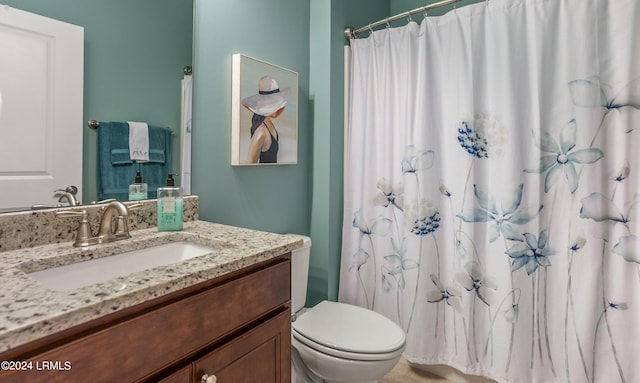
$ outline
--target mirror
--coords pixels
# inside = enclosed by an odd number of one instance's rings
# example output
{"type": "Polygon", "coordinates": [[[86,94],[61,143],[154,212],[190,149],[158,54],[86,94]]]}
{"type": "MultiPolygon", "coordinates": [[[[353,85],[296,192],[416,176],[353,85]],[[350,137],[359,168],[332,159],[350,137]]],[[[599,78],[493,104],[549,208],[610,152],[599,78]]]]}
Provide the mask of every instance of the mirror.
{"type": "Polygon", "coordinates": [[[83,28],[9,7],[0,7],[0,52],[4,53],[0,58],[0,92],[4,101],[0,117],[0,188],[3,192],[0,204],[5,207],[30,206],[34,200],[46,204],[52,200],[51,191],[62,185],[79,184],[82,179],[82,136],[78,126],[82,122],[83,66],[83,28]]]}
{"type": "MultiPolygon", "coordinates": [[[[143,0],[132,2],[106,2],[102,0],[85,0],[80,4],[74,0],[52,0],[44,2],[35,0],[4,0],[6,6],[76,25],[84,28],[83,104],[82,138],[82,184],[72,185],[78,188],[83,203],[89,203],[98,199],[97,186],[97,131],[86,126],[88,120],[107,121],[144,121],[151,125],[169,127],[172,131],[171,172],[180,175],[181,151],[181,83],[183,79],[183,69],[191,65],[193,33],[193,0],[143,0]]],[[[60,195],[55,195],[54,190],[70,188],[71,183],[50,188],[51,197],[49,201],[34,200],[31,204],[56,204],[60,195]]],[[[0,213],[6,210],[0,199],[0,213]]],[[[176,184],[181,186],[181,179],[177,175],[176,184]]],[[[0,140],[3,134],[0,130],[0,140]]]]}

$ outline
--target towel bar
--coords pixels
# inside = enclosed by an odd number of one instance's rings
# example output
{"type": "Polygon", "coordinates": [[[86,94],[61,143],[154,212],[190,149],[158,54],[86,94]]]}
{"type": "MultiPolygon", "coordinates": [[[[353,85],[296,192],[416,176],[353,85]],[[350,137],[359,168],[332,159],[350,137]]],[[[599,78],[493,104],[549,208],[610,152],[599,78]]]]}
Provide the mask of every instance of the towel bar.
{"type": "MultiPolygon", "coordinates": [[[[94,130],[100,127],[100,122],[96,120],[89,120],[87,124],[89,128],[94,129],[94,130]]],[[[175,132],[172,131],[171,135],[174,136],[176,135],[175,132]]],[[[172,130],[171,128],[167,126],[166,128],[170,130],[172,130]]]]}

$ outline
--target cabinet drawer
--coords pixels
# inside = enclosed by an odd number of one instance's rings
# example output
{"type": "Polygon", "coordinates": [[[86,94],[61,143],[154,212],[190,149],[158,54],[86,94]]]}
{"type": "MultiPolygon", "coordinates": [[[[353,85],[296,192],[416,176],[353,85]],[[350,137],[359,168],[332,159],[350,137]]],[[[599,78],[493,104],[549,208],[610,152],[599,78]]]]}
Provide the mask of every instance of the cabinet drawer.
{"type": "MultiPolygon", "coordinates": [[[[173,373],[169,376],[156,382],[158,383],[187,383],[191,382],[192,370],[192,365],[190,364],[173,373]]],[[[195,383],[200,383],[199,381],[195,383]]]]}
{"type": "Polygon", "coordinates": [[[0,380],[4,383],[16,382],[45,383],[90,381],[94,383],[133,382],[151,375],[228,335],[234,331],[279,308],[288,305],[290,298],[290,260],[255,272],[169,304],[126,321],[116,324],[32,358],[35,361],[70,361],[71,369],[67,371],[8,371],[0,375],[0,380]]]}
{"type": "Polygon", "coordinates": [[[217,382],[250,383],[287,383],[291,381],[291,366],[290,361],[291,339],[290,330],[291,326],[290,311],[289,309],[266,322],[215,350],[194,362],[194,374],[192,382],[200,382],[204,374],[217,376],[217,382]]]}

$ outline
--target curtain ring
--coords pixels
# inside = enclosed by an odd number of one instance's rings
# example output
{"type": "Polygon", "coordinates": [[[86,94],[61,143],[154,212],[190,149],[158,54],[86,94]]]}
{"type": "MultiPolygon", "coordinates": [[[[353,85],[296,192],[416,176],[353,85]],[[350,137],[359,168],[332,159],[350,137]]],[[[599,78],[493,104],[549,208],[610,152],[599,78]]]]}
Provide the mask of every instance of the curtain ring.
{"type": "Polygon", "coordinates": [[[370,24],[368,26],[369,34],[370,36],[373,32],[372,25],[370,24]]]}
{"type": "Polygon", "coordinates": [[[412,22],[413,21],[412,19],[412,15],[409,11],[408,14],[408,23],[412,22]]]}
{"type": "Polygon", "coordinates": [[[388,17],[385,21],[386,21],[386,28],[389,29],[391,27],[390,24],[388,17]]]}

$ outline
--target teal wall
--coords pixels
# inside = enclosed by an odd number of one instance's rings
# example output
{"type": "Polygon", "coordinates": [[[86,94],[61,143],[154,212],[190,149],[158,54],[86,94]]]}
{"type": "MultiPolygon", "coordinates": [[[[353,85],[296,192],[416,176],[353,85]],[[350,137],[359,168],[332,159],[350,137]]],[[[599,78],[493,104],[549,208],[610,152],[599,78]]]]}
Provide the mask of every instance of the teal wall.
{"type": "Polygon", "coordinates": [[[204,220],[262,230],[284,233],[309,233],[312,136],[313,132],[310,115],[309,94],[309,0],[250,0],[228,1],[195,0],[194,39],[194,83],[192,169],[192,192],[200,196],[200,217],[204,220]],[[298,72],[299,85],[298,118],[298,163],[294,165],[250,166],[231,167],[231,80],[232,56],[237,52],[298,72]]]}
{"type": "Polygon", "coordinates": [[[389,0],[383,0],[310,0],[311,8],[310,35],[310,101],[313,111],[313,145],[310,232],[313,242],[309,274],[308,300],[306,304],[311,306],[323,299],[336,300],[338,295],[342,224],[344,131],[344,46],[347,42],[342,31],[348,26],[358,27],[363,24],[389,16],[389,0]]]}
{"type": "MultiPolygon", "coordinates": [[[[192,56],[193,0],[37,0],[2,0],[2,4],[84,27],[85,44],[84,91],[84,121],[91,119],[106,121],[146,121],[152,124],[171,127],[174,131],[173,170],[179,172],[179,158],[181,81],[183,67],[191,65],[192,56]]],[[[96,174],[97,133],[83,125],[83,201],[88,202],[97,199],[96,174]]]]}
{"type": "Polygon", "coordinates": [[[311,180],[312,181],[311,200],[310,235],[312,239],[312,256],[310,262],[307,295],[307,306],[312,306],[333,294],[333,287],[338,285],[332,280],[332,241],[334,234],[331,229],[335,211],[331,211],[332,191],[340,187],[336,175],[341,169],[341,165],[334,166],[342,157],[341,152],[337,160],[332,154],[332,142],[336,140],[336,129],[332,129],[332,105],[331,100],[332,86],[332,76],[335,72],[331,65],[332,60],[331,41],[331,19],[332,2],[324,0],[310,0],[311,11],[309,48],[310,54],[310,104],[313,109],[313,144],[311,180]]]}

